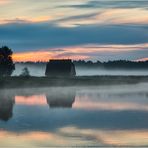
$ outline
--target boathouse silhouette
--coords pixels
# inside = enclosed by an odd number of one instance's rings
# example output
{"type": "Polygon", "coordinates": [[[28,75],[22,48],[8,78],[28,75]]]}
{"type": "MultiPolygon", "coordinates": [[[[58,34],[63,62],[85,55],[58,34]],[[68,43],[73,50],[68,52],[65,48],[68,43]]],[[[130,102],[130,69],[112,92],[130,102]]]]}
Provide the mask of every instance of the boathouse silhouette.
{"type": "Polygon", "coordinates": [[[73,64],[72,60],[68,59],[63,59],[65,60],[50,60],[47,64],[46,68],[45,75],[49,77],[72,77],[76,75],[75,65],[73,64]]]}

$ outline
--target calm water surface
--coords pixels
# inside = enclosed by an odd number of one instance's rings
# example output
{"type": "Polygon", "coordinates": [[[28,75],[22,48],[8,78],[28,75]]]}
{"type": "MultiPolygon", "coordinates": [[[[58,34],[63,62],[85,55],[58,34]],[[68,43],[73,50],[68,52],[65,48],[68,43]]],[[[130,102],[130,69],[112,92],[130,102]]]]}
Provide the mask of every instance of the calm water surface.
{"type": "Polygon", "coordinates": [[[84,87],[76,88],[72,87],[64,88],[42,88],[1,90],[0,93],[0,147],[67,147],[138,147],[148,147],[148,86],[147,82],[142,84],[132,85],[99,86],[101,87],[84,87]]]}

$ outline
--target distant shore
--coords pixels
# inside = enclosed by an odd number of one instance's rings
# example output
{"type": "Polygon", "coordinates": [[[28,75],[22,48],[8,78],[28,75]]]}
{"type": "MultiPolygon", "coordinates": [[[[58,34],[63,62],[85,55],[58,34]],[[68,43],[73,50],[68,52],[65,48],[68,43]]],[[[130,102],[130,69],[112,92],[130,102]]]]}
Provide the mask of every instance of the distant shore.
{"type": "Polygon", "coordinates": [[[127,84],[133,84],[145,82],[148,82],[148,76],[79,76],[71,78],[59,78],[53,77],[55,78],[43,77],[34,77],[30,76],[32,77],[6,77],[0,78],[0,89],[9,88],[24,88],[43,87],[49,87],[68,86],[91,86],[108,85],[127,84]]]}

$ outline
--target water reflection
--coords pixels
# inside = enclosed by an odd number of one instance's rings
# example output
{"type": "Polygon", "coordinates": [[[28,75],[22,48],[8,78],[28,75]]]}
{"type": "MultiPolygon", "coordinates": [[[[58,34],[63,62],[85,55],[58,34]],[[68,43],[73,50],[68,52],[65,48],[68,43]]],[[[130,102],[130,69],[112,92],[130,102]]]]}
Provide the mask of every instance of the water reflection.
{"type": "Polygon", "coordinates": [[[1,93],[0,96],[0,120],[7,121],[12,117],[13,113],[13,106],[15,103],[15,96],[13,95],[6,95],[1,93]]]}
{"type": "Polygon", "coordinates": [[[119,86],[107,86],[80,88],[56,88],[28,89],[6,90],[0,91],[0,119],[8,122],[0,121],[0,147],[12,146],[14,147],[18,146],[35,147],[64,146],[97,146],[95,147],[101,146],[105,147],[112,146],[139,146],[139,147],[143,146],[148,147],[148,93],[147,88],[148,84],[139,84],[141,85],[119,86]]]}
{"type": "Polygon", "coordinates": [[[63,108],[71,108],[73,103],[74,103],[75,99],[75,91],[73,90],[74,91],[70,90],[68,91],[64,91],[60,89],[56,90],[58,89],[54,90],[48,93],[46,93],[47,102],[50,108],[60,108],[58,107],[63,108]]]}
{"type": "Polygon", "coordinates": [[[45,106],[47,103],[46,95],[44,94],[39,94],[41,95],[37,95],[25,96],[17,96],[19,95],[15,96],[15,101],[17,105],[21,105],[36,106],[45,106]]]}
{"type": "Polygon", "coordinates": [[[48,104],[49,106],[49,108],[72,108],[72,106],[75,100],[75,90],[68,90],[64,89],[64,90],[60,88],[57,88],[50,91],[49,92],[45,91],[44,94],[35,95],[33,94],[37,92],[32,92],[32,93],[25,90],[17,91],[12,91],[10,92],[6,90],[2,93],[0,93],[0,120],[8,121],[12,116],[13,114],[13,108],[14,104],[19,105],[36,106],[44,106],[48,104]]]}

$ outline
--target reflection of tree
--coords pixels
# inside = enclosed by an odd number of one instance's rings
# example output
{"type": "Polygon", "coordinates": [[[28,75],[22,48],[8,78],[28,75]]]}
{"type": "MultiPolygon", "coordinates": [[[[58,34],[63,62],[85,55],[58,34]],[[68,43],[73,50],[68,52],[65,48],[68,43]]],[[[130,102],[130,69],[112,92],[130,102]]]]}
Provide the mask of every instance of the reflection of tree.
{"type": "Polygon", "coordinates": [[[73,103],[74,103],[75,99],[75,91],[71,91],[59,89],[55,89],[55,90],[50,92],[46,94],[47,102],[51,108],[56,108],[60,107],[67,108],[71,108],[73,103]]]}
{"type": "Polygon", "coordinates": [[[15,102],[14,96],[7,95],[5,94],[0,94],[0,120],[7,121],[12,117],[13,113],[13,106],[15,102]]]}

